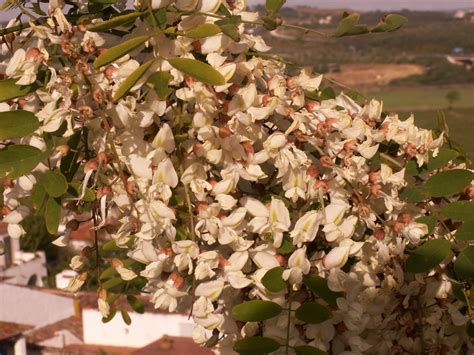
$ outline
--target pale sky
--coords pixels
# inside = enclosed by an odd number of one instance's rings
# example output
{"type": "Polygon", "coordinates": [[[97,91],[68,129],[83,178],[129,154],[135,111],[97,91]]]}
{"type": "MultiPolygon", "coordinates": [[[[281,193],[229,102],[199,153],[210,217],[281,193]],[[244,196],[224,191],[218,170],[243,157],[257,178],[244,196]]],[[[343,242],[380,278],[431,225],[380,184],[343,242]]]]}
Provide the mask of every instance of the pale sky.
{"type": "MultiPolygon", "coordinates": [[[[421,10],[449,10],[470,8],[474,8],[474,0],[287,0],[287,6],[303,5],[307,5],[324,8],[345,8],[345,7],[360,11],[373,10],[398,10],[402,9],[421,10]]],[[[247,0],[247,4],[263,4],[266,0],[247,0]]]]}
{"type": "MultiPolygon", "coordinates": [[[[474,0],[287,0],[286,6],[306,5],[315,7],[326,8],[350,8],[357,11],[378,10],[384,10],[382,11],[407,9],[414,10],[452,10],[459,9],[474,8],[474,0]]],[[[0,14],[0,22],[4,22],[15,16],[18,12],[17,11],[9,12],[2,11],[0,14]]],[[[248,5],[264,4],[266,0],[247,0],[248,5]]]]}

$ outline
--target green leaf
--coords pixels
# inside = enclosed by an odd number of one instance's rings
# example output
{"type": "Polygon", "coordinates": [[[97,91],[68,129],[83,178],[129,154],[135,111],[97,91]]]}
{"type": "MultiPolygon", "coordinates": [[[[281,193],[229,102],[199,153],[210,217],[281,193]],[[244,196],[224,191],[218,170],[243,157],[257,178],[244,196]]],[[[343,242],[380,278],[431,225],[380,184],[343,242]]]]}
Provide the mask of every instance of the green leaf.
{"type": "Polygon", "coordinates": [[[264,286],[271,292],[278,292],[283,290],[286,289],[287,285],[285,281],[282,277],[282,274],[284,270],[283,267],[276,267],[267,271],[265,275],[263,277],[261,281],[264,286]]]}
{"type": "Polygon", "coordinates": [[[141,65],[136,69],[125,79],[117,90],[114,95],[114,101],[117,101],[127,94],[140,79],[144,75],[154,62],[154,59],[153,59],[141,65]]]}
{"type": "Polygon", "coordinates": [[[108,64],[120,58],[129,53],[143,44],[149,40],[149,36],[139,36],[134,38],[133,38],[108,49],[98,56],[94,63],[94,67],[98,68],[108,64]]]}
{"type": "MultiPolygon", "coordinates": [[[[65,176],[68,182],[72,180],[80,165],[79,159],[80,151],[77,149],[81,140],[83,130],[79,129],[74,132],[67,142],[67,146],[71,149],[68,154],[62,157],[60,165],[60,170],[65,176]]],[[[85,127],[84,131],[85,139],[87,139],[87,130],[85,127]]]]}
{"type": "Polygon", "coordinates": [[[268,13],[275,14],[279,12],[279,11],[282,7],[285,4],[286,0],[266,0],[266,9],[268,13]]]}
{"type": "Polygon", "coordinates": [[[334,90],[332,88],[328,87],[321,90],[307,91],[304,92],[307,99],[316,101],[321,102],[325,100],[334,99],[335,99],[336,95],[334,90]]]}
{"type": "Polygon", "coordinates": [[[102,288],[106,289],[106,290],[114,288],[125,283],[125,281],[120,277],[113,277],[102,284],[102,288]]]}
{"type": "Polygon", "coordinates": [[[327,355],[327,352],[321,350],[315,347],[307,345],[302,345],[304,346],[299,346],[294,348],[295,351],[297,355],[327,355]]]}
{"type": "Polygon", "coordinates": [[[102,322],[104,323],[108,323],[109,322],[113,319],[116,314],[116,310],[115,309],[111,309],[108,317],[105,318],[105,317],[102,318],[102,322]]]}
{"type": "Polygon", "coordinates": [[[38,87],[34,84],[22,86],[23,85],[17,85],[16,82],[19,79],[7,79],[5,80],[0,80],[0,102],[2,102],[16,98],[25,96],[30,93],[36,90],[38,87]]]}
{"type": "Polygon", "coordinates": [[[474,240],[474,220],[470,220],[472,221],[465,221],[460,228],[459,227],[455,234],[455,238],[458,240],[462,240],[467,241],[474,240]]]}
{"type": "Polygon", "coordinates": [[[203,83],[213,85],[222,85],[226,83],[225,79],[218,71],[208,64],[194,59],[186,58],[171,58],[167,60],[174,68],[186,74],[203,83]]]}
{"type": "Polygon", "coordinates": [[[445,206],[441,209],[441,214],[445,217],[455,220],[464,221],[470,221],[474,220],[474,201],[457,201],[449,204],[445,206]]]}
{"type": "Polygon", "coordinates": [[[473,338],[474,336],[474,323],[473,323],[470,321],[468,321],[466,327],[466,332],[469,337],[473,338]]]}
{"type": "Polygon", "coordinates": [[[42,151],[35,147],[27,145],[11,145],[0,151],[0,177],[4,177],[7,176],[13,179],[29,173],[40,163],[44,156],[42,151]]]}
{"type": "Polygon", "coordinates": [[[312,291],[316,295],[320,297],[330,305],[336,305],[336,299],[345,295],[341,292],[335,292],[329,289],[327,282],[327,280],[317,275],[311,274],[305,276],[303,280],[306,287],[312,291]]]}
{"type": "Polygon", "coordinates": [[[396,30],[402,27],[408,20],[406,17],[400,15],[394,14],[389,14],[385,16],[384,16],[377,25],[377,26],[372,29],[371,32],[391,32],[396,30]]]}
{"type": "Polygon", "coordinates": [[[473,304],[474,300],[474,288],[471,284],[469,287],[466,291],[466,295],[463,293],[465,292],[462,284],[453,282],[452,284],[452,288],[453,294],[457,299],[464,303],[466,303],[466,297],[467,295],[467,301],[471,304],[473,304]]]}
{"type": "Polygon", "coordinates": [[[11,111],[0,112],[0,140],[15,138],[19,138],[23,137],[32,133],[39,128],[39,122],[36,116],[32,112],[21,110],[11,111]]]}
{"type": "Polygon", "coordinates": [[[429,271],[438,265],[449,255],[450,251],[450,245],[449,241],[442,239],[434,239],[426,242],[422,245],[416,248],[410,255],[406,261],[405,268],[407,272],[421,273],[429,271]]]}
{"type": "Polygon", "coordinates": [[[105,251],[117,251],[121,249],[117,246],[117,245],[115,241],[116,240],[110,240],[103,244],[102,245],[102,250],[105,251]]]}
{"type": "Polygon", "coordinates": [[[238,25],[241,21],[241,17],[239,16],[232,16],[232,17],[216,21],[215,24],[218,25],[223,33],[234,41],[239,43],[240,39],[240,35],[238,27],[238,25]]]}
{"type": "Polygon", "coordinates": [[[121,314],[122,318],[125,323],[125,324],[130,325],[132,322],[130,316],[126,310],[121,310],[121,314]]]}
{"type": "Polygon", "coordinates": [[[304,303],[296,310],[295,314],[296,318],[304,322],[312,324],[318,324],[323,322],[331,318],[331,313],[327,308],[320,304],[313,302],[307,302],[309,303],[304,303]]]}
{"type": "Polygon", "coordinates": [[[295,247],[293,244],[291,239],[286,235],[284,235],[281,246],[277,249],[279,253],[284,255],[292,253],[295,248],[295,247]]]}
{"type": "Polygon", "coordinates": [[[132,23],[137,18],[141,16],[141,13],[137,12],[132,12],[127,14],[119,16],[114,17],[108,20],[98,23],[87,26],[87,31],[98,32],[102,32],[110,30],[123,25],[132,23]]]}
{"type": "Polygon", "coordinates": [[[400,192],[399,197],[410,203],[417,203],[425,200],[429,198],[430,196],[422,189],[418,188],[404,187],[400,192]]]}
{"type": "Polygon", "coordinates": [[[440,197],[449,196],[463,191],[471,182],[474,178],[474,174],[467,170],[460,169],[452,170],[441,172],[429,178],[426,182],[424,186],[424,190],[434,197],[440,197]]]}
{"type": "Polygon", "coordinates": [[[46,197],[46,192],[42,184],[40,183],[36,183],[38,184],[35,184],[32,191],[31,200],[32,206],[34,209],[39,210],[43,205],[44,201],[46,197]]]}
{"type": "Polygon", "coordinates": [[[431,172],[435,170],[445,166],[451,161],[455,159],[459,156],[459,153],[453,150],[445,148],[441,148],[437,156],[433,158],[433,154],[431,151],[429,154],[429,158],[428,162],[420,167],[419,168],[416,162],[416,159],[412,159],[408,161],[405,172],[407,175],[414,176],[420,175],[424,173],[431,172]]]}
{"type": "Polygon", "coordinates": [[[41,183],[44,187],[49,196],[54,197],[59,197],[63,195],[68,189],[68,185],[65,177],[61,173],[53,171],[48,171],[42,176],[41,183]]]}
{"type": "Polygon", "coordinates": [[[246,338],[236,341],[233,346],[233,350],[238,353],[249,355],[260,355],[270,353],[275,351],[280,348],[280,344],[275,340],[271,338],[259,336],[254,337],[246,338]]]}
{"type": "Polygon", "coordinates": [[[428,233],[431,234],[436,226],[437,222],[436,217],[433,215],[429,215],[427,216],[423,216],[416,219],[416,222],[424,224],[428,226],[428,233]]]}
{"type": "Polygon", "coordinates": [[[237,305],[233,307],[232,312],[234,319],[239,320],[245,322],[250,322],[261,321],[272,318],[276,316],[282,312],[282,308],[277,304],[273,302],[269,301],[259,300],[254,300],[246,302],[237,305]]]}
{"type": "Polygon", "coordinates": [[[53,235],[57,233],[61,217],[61,207],[60,200],[49,196],[45,209],[45,221],[46,227],[49,233],[53,235]]]}
{"type": "Polygon", "coordinates": [[[196,39],[204,38],[213,36],[219,33],[221,33],[221,29],[218,25],[211,23],[204,23],[206,24],[201,24],[194,28],[181,34],[183,36],[196,39]]]}
{"type": "Polygon", "coordinates": [[[349,13],[344,13],[342,20],[339,22],[333,37],[339,37],[355,35],[363,34],[369,32],[368,26],[364,24],[359,24],[358,22],[360,18],[360,14],[356,13],[348,14],[349,13]]]}
{"type": "Polygon", "coordinates": [[[165,100],[173,91],[168,85],[172,78],[172,76],[169,72],[163,71],[159,71],[150,75],[147,82],[152,85],[157,95],[160,100],[165,100]]]}
{"type": "Polygon", "coordinates": [[[463,279],[474,279],[474,246],[469,246],[462,251],[457,257],[454,263],[454,270],[457,276],[463,279]]]}
{"type": "Polygon", "coordinates": [[[141,314],[144,313],[145,309],[143,304],[134,296],[132,295],[128,295],[127,298],[127,300],[130,305],[134,311],[141,314]]]}
{"type": "Polygon", "coordinates": [[[117,274],[116,269],[113,267],[111,266],[106,269],[100,274],[99,279],[103,280],[104,279],[108,279],[117,274]]]}
{"type": "MultiPolygon", "coordinates": [[[[81,195],[82,187],[79,183],[69,183],[68,192],[70,194],[75,198],[77,198],[81,195]]],[[[96,200],[96,196],[94,192],[90,189],[86,188],[84,196],[82,200],[86,202],[92,202],[96,200]]]]}

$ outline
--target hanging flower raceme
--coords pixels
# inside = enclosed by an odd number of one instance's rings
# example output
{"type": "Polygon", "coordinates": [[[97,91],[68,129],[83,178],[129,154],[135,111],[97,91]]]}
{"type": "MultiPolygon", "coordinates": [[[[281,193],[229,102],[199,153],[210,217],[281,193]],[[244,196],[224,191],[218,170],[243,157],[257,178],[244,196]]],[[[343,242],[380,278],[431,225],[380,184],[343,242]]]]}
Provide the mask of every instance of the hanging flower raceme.
{"type": "MultiPolygon", "coordinates": [[[[188,312],[196,324],[192,339],[218,353],[287,353],[291,348],[298,354],[421,353],[472,353],[473,313],[471,283],[474,278],[472,235],[474,208],[474,176],[459,153],[442,145],[446,136],[415,126],[413,116],[403,121],[396,114],[385,114],[381,101],[356,101],[342,92],[335,94],[319,87],[324,79],[305,67],[298,72],[264,52],[270,50],[257,31],[248,32],[247,23],[272,29],[286,24],[274,15],[285,1],[267,1],[268,16],[246,11],[244,0],[162,1],[134,1],[135,10],[100,20],[100,12],[80,19],[63,13],[61,1],[50,2],[48,17],[30,23],[15,37],[2,44],[0,70],[0,177],[2,181],[1,217],[13,239],[29,233],[23,222],[30,214],[41,217],[56,246],[67,247],[72,233],[88,233],[94,240],[69,261],[76,274],[66,289],[73,292],[99,284],[97,306],[106,321],[112,318],[122,296],[137,308],[138,294],[145,293],[157,309],[188,312]],[[129,32],[122,38],[116,38],[116,26],[129,32]]],[[[404,23],[401,17],[391,14],[372,31],[392,31],[404,23]]],[[[350,14],[336,36],[350,35],[356,14],[350,14]]],[[[86,15],[88,6],[69,4],[86,15]]],[[[124,4],[105,4],[121,12],[124,4]]],[[[13,21],[4,31],[16,31],[13,21]]]]}

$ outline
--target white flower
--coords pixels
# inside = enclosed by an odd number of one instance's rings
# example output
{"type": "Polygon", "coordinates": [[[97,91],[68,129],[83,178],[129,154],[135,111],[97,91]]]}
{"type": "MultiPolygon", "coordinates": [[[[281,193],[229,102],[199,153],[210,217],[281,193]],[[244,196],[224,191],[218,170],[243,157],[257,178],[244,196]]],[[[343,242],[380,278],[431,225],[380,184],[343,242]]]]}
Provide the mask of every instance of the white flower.
{"type": "Polygon", "coordinates": [[[310,263],[306,256],[306,247],[303,247],[296,250],[290,257],[288,261],[288,269],[283,272],[282,277],[284,280],[288,280],[290,284],[292,284],[294,289],[297,290],[302,282],[303,275],[308,274],[310,270],[310,263]]]}

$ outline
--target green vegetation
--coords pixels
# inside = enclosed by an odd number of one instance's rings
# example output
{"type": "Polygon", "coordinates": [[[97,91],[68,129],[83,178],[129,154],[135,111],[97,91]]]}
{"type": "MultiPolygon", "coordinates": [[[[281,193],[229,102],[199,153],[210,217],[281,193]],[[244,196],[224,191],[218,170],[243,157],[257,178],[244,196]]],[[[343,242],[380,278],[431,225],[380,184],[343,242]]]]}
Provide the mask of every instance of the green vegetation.
{"type": "Polygon", "coordinates": [[[436,129],[438,126],[437,115],[438,111],[444,112],[450,131],[451,138],[461,145],[465,149],[470,160],[474,161],[474,145],[472,125],[474,122],[474,85],[459,85],[457,86],[436,87],[398,88],[383,89],[385,91],[367,93],[366,97],[374,97],[383,101],[385,110],[389,112],[397,112],[401,119],[407,119],[412,112],[415,117],[415,122],[423,128],[436,129]],[[446,97],[451,92],[459,92],[459,98],[450,106],[446,97]]]}
{"type": "Polygon", "coordinates": [[[456,86],[450,86],[436,87],[426,86],[420,87],[390,88],[388,91],[386,87],[379,92],[370,92],[365,95],[369,97],[375,97],[383,101],[385,109],[394,111],[407,110],[446,110],[450,107],[447,98],[448,93],[455,91],[459,93],[459,99],[453,102],[453,108],[474,108],[474,85],[460,85],[456,86]]]}

